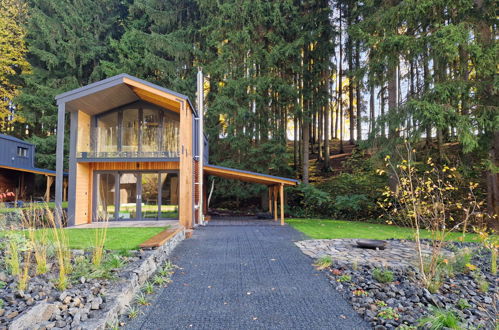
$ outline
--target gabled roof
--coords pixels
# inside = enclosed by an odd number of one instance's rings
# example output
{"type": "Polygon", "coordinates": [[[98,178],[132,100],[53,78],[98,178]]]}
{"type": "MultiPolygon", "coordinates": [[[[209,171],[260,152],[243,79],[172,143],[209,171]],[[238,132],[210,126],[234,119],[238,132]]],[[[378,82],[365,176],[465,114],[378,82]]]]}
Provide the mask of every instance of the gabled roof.
{"type": "Polygon", "coordinates": [[[194,107],[187,96],[157,85],[124,73],[57,95],[55,98],[58,104],[64,103],[68,112],[80,110],[93,115],[139,100],[144,100],[155,104],[176,112],[180,112],[180,101],[186,101],[190,106],[193,112],[197,115],[196,111],[194,107]]]}
{"type": "Polygon", "coordinates": [[[24,144],[29,145],[33,145],[33,144],[17,138],[9,135],[1,134],[0,133],[0,138],[2,139],[9,140],[15,142],[24,144]]]}
{"type": "Polygon", "coordinates": [[[294,186],[299,184],[299,180],[286,178],[282,177],[269,175],[260,173],[247,171],[243,170],[230,168],[208,164],[203,166],[203,171],[207,174],[225,178],[230,179],[235,179],[241,181],[271,185],[282,184],[286,186],[294,186]]]}

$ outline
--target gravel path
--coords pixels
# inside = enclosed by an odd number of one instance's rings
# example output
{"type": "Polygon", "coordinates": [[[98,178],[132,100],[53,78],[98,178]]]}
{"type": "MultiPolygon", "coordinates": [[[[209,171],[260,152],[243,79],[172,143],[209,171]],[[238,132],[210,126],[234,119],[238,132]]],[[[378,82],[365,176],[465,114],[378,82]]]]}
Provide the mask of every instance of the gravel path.
{"type": "Polygon", "coordinates": [[[302,254],[292,242],[304,238],[300,233],[288,226],[274,226],[273,222],[260,220],[247,225],[225,225],[217,223],[196,229],[192,237],[182,242],[173,252],[173,262],[180,267],[173,276],[173,282],[159,293],[152,305],[146,309],[144,314],[126,325],[130,329],[349,329],[368,329],[369,325],[359,317],[350,306],[329,283],[326,277],[311,266],[312,259],[302,254]]]}

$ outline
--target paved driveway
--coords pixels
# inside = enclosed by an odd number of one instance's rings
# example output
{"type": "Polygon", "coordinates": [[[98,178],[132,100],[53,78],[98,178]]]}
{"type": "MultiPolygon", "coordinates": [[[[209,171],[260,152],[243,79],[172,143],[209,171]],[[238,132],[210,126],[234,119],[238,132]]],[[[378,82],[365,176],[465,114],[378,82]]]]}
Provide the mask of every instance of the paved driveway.
{"type": "Polygon", "coordinates": [[[348,329],[368,329],[369,325],[362,320],[328,282],[324,274],[319,273],[311,266],[312,260],[300,252],[292,241],[303,239],[302,235],[289,226],[276,226],[269,222],[255,220],[246,224],[228,225],[216,222],[205,227],[196,229],[192,238],[183,241],[173,252],[173,262],[181,268],[173,276],[173,283],[161,291],[154,302],[141,317],[128,324],[129,329],[348,329]]]}

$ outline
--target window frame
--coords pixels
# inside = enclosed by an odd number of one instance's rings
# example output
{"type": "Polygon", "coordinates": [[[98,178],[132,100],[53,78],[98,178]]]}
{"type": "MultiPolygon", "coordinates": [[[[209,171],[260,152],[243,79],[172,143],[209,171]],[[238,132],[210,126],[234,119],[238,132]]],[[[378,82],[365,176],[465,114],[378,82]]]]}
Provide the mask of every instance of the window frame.
{"type": "MultiPolygon", "coordinates": [[[[169,158],[178,158],[181,150],[162,150],[164,142],[163,135],[163,131],[167,119],[169,115],[173,115],[180,125],[180,116],[178,113],[143,100],[138,100],[93,116],[92,120],[90,148],[91,148],[90,154],[95,153],[98,147],[99,139],[97,132],[99,119],[114,112],[117,112],[117,152],[119,153],[123,152],[123,123],[124,117],[123,111],[132,107],[138,110],[138,118],[139,126],[137,138],[137,149],[138,157],[113,157],[110,159],[130,158],[134,159],[139,158],[165,158],[163,157],[149,157],[141,155],[143,148],[143,142],[144,108],[153,109],[159,112],[158,143],[161,146],[157,152],[162,152],[164,151],[178,154],[179,155],[169,158]]],[[[98,158],[107,158],[105,157],[95,157],[98,158]]],[[[177,136],[177,140],[181,137],[177,136]]]]}

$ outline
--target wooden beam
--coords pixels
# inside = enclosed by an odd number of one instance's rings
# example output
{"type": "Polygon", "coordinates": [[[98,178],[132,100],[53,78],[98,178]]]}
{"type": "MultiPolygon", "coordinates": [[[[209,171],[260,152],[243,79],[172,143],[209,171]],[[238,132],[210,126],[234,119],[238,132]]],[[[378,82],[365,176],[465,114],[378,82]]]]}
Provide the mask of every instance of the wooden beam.
{"type": "Polygon", "coordinates": [[[256,173],[246,173],[233,170],[229,169],[224,169],[213,167],[209,165],[205,165],[203,168],[206,174],[213,175],[229,179],[234,179],[247,182],[258,183],[270,185],[273,185],[281,183],[286,185],[293,186],[297,185],[297,182],[293,180],[287,180],[282,178],[272,177],[256,173]]]}
{"type": "Polygon", "coordinates": [[[273,186],[273,190],[274,206],[274,221],[277,221],[278,217],[277,200],[277,186],[273,186]]]}
{"type": "Polygon", "coordinates": [[[284,186],[282,183],[280,186],[280,205],[281,225],[284,225],[284,186]]]}

